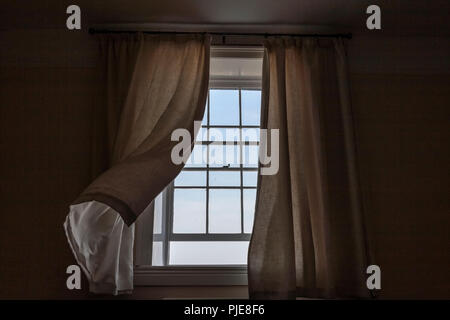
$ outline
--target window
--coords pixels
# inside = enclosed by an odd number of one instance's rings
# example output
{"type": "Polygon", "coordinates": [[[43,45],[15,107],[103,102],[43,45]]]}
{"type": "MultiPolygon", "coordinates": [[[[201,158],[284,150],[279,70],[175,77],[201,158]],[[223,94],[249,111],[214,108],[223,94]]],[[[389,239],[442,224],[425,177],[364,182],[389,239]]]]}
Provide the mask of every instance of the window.
{"type": "MultiPolygon", "coordinates": [[[[199,285],[203,283],[212,284],[244,284],[248,246],[252,230],[258,173],[258,157],[261,90],[262,48],[228,48],[220,47],[211,49],[210,87],[204,117],[191,155],[185,167],[177,177],[154,201],[154,208],[152,256],[152,267],[137,268],[136,273],[143,284],[186,284],[199,285]],[[196,274],[194,282],[180,276],[191,273],[196,274]],[[178,280],[174,280],[173,274],[178,274],[178,280]]],[[[142,235],[138,230],[145,228],[137,225],[137,254],[146,248],[142,235]]]]}

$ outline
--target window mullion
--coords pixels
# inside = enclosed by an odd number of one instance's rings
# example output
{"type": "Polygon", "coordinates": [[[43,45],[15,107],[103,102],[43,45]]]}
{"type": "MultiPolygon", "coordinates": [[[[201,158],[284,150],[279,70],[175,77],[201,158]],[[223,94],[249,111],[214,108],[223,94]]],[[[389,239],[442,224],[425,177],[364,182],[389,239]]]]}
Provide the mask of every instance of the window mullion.
{"type": "Polygon", "coordinates": [[[241,234],[245,233],[244,232],[244,226],[243,205],[243,154],[242,133],[242,104],[241,89],[239,89],[239,135],[240,139],[239,152],[240,161],[239,159],[240,167],[240,214],[241,230],[241,234]]]}
{"type": "Polygon", "coordinates": [[[164,236],[163,265],[168,266],[170,262],[170,242],[173,230],[173,211],[174,189],[174,182],[171,182],[168,186],[165,191],[164,212],[165,213],[164,218],[165,223],[164,224],[164,236]]]}
{"type": "MultiPolygon", "coordinates": [[[[206,217],[205,222],[206,220],[205,233],[208,234],[209,232],[209,148],[210,148],[208,143],[207,147],[206,172],[206,191],[205,189],[206,195],[206,210],[205,215],[206,213],[206,217]]],[[[210,122],[210,99],[209,88],[208,90],[208,102],[207,109],[208,107],[207,122],[207,127],[208,125],[207,134],[207,141],[211,140],[210,139],[210,134],[209,130],[210,122]]]]}

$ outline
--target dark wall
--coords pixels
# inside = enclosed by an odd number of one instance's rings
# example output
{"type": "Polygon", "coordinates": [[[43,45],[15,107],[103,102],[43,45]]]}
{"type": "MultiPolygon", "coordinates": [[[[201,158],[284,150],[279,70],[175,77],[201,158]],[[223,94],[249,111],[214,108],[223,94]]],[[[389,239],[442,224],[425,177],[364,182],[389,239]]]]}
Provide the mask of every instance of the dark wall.
{"type": "Polygon", "coordinates": [[[54,30],[26,31],[0,32],[1,61],[0,70],[0,181],[0,201],[2,205],[0,209],[0,298],[57,298],[78,296],[65,288],[66,266],[74,263],[62,226],[69,204],[89,181],[90,137],[90,115],[97,95],[98,79],[96,72],[96,45],[88,34],[54,30]]]}
{"type": "MultiPolygon", "coordinates": [[[[450,280],[447,270],[450,263],[448,229],[450,222],[448,194],[449,133],[449,48],[447,39],[415,38],[385,38],[355,37],[349,44],[352,93],[358,139],[358,147],[364,200],[376,261],[382,268],[382,297],[391,298],[420,297],[428,298],[447,297],[450,280]]],[[[84,296],[85,292],[70,292],[65,288],[66,266],[74,263],[61,225],[68,211],[68,205],[89,182],[90,134],[92,110],[98,98],[99,78],[96,70],[97,48],[95,41],[87,33],[52,30],[0,31],[0,181],[0,226],[0,298],[71,298],[84,296]]],[[[147,294],[139,289],[139,299],[147,294]]]]}
{"type": "Polygon", "coordinates": [[[450,107],[450,47],[448,39],[415,37],[383,38],[355,37],[351,42],[349,49],[353,105],[357,129],[358,147],[365,209],[371,237],[375,263],[381,267],[382,277],[382,289],[379,297],[390,298],[450,298],[450,245],[449,232],[450,220],[449,189],[450,137],[449,133],[450,107]]]}

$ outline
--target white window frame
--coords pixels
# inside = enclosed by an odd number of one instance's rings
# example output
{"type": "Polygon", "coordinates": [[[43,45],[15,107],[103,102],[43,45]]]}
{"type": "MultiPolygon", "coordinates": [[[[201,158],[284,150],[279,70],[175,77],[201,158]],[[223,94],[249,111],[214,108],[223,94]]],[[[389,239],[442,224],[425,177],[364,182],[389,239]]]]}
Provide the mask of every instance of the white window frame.
{"type": "MultiPolygon", "coordinates": [[[[247,265],[214,265],[198,266],[168,265],[168,249],[164,250],[163,258],[165,266],[151,266],[151,247],[153,243],[149,229],[153,230],[153,222],[148,215],[136,221],[136,229],[134,281],[135,286],[216,286],[247,285],[247,265]]],[[[161,240],[167,244],[171,240],[175,239],[184,241],[197,240],[198,234],[174,234],[167,226],[172,225],[173,205],[173,190],[174,186],[172,182],[163,193],[163,211],[172,213],[163,216],[163,222],[161,240]]],[[[209,89],[234,89],[238,90],[257,89],[261,90],[261,77],[227,77],[210,77],[209,89]]],[[[211,46],[211,57],[262,59],[264,51],[263,47],[257,46],[250,47],[238,46],[229,47],[224,46],[211,46]]],[[[219,240],[222,236],[227,238],[222,240],[249,241],[251,234],[240,233],[235,235],[207,234],[201,235],[202,240],[219,240]]],[[[241,175],[241,186],[232,188],[243,190],[241,175]]],[[[238,106],[241,110],[241,100],[238,106]]],[[[242,128],[242,122],[238,125],[242,128]]]]}

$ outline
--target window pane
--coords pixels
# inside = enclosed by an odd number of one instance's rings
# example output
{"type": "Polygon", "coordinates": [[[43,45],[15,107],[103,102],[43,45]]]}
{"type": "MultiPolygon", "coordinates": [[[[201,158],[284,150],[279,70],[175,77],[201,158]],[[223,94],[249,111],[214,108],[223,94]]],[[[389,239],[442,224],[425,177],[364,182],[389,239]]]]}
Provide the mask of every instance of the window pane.
{"type": "Polygon", "coordinates": [[[240,163],[240,146],[234,145],[225,145],[209,144],[209,163],[210,167],[222,167],[226,166],[233,167],[239,167],[240,163]]]}
{"type": "Polygon", "coordinates": [[[243,171],[243,186],[257,186],[257,182],[258,172],[256,171],[243,171]]]}
{"type": "Polygon", "coordinates": [[[240,189],[211,189],[209,192],[209,233],[241,233],[241,220],[240,189]]]}
{"type": "Polygon", "coordinates": [[[203,127],[199,128],[199,130],[197,134],[196,139],[197,142],[202,141],[206,141],[208,140],[207,133],[207,129],[203,127]]]}
{"type": "Polygon", "coordinates": [[[202,171],[181,171],[179,175],[176,177],[175,182],[175,186],[206,186],[206,172],[202,171]]]}
{"type": "Polygon", "coordinates": [[[255,145],[247,145],[243,146],[243,163],[244,167],[258,167],[258,150],[259,146],[255,145]]]}
{"type": "Polygon", "coordinates": [[[249,241],[174,241],[170,243],[170,258],[169,263],[172,265],[220,265],[239,264],[243,265],[247,264],[247,257],[249,241]]]}
{"type": "Polygon", "coordinates": [[[255,142],[259,142],[260,140],[260,128],[243,128],[242,131],[242,141],[255,142]]]}
{"type": "Polygon", "coordinates": [[[175,189],[174,192],[173,233],[205,233],[206,229],[206,191],[203,189],[175,189]]]}
{"type": "Polygon", "coordinates": [[[209,185],[212,186],[240,186],[240,172],[238,171],[210,171],[209,174],[209,185]]]}
{"type": "Polygon", "coordinates": [[[154,243],[153,241],[152,258],[152,266],[163,266],[163,256],[162,258],[163,252],[163,245],[161,241],[155,241],[154,243]]]}
{"type": "Polygon", "coordinates": [[[243,191],[243,195],[244,203],[243,201],[244,213],[244,233],[250,233],[252,232],[254,216],[255,207],[256,195],[256,189],[246,189],[244,190],[243,191]]]}
{"type": "Polygon", "coordinates": [[[239,90],[216,90],[212,89],[210,92],[210,125],[239,125],[239,90]]]}
{"type": "Polygon", "coordinates": [[[163,208],[162,199],[162,192],[155,198],[154,203],[154,234],[161,234],[162,232],[162,214],[163,208]]]}
{"type": "Polygon", "coordinates": [[[236,142],[240,141],[240,129],[238,128],[222,128],[218,127],[220,128],[213,128],[209,129],[209,141],[221,142],[225,141],[232,142],[236,142]]]}
{"type": "Polygon", "coordinates": [[[260,125],[260,114],[261,94],[261,90],[241,90],[242,108],[242,125],[260,125]]]}
{"type": "Polygon", "coordinates": [[[207,125],[208,111],[208,98],[210,97],[207,97],[207,99],[205,109],[204,116],[202,120],[202,125],[207,125]]]}
{"type": "Polygon", "coordinates": [[[207,146],[198,144],[196,144],[193,149],[190,156],[187,161],[185,167],[189,168],[196,167],[200,167],[205,168],[207,163],[207,146]]]}

